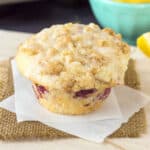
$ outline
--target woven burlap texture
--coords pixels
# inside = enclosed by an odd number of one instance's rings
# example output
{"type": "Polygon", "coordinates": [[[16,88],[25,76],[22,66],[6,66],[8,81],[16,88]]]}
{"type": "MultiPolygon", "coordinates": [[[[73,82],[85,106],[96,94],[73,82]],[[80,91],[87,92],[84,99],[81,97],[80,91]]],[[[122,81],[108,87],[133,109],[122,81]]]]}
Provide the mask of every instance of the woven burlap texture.
{"type": "MultiPolygon", "coordinates": [[[[35,121],[29,121],[18,123],[17,123],[16,119],[16,115],[13,113],[3,109],[0,109],[0,139],[3,140],[15,140],[36,138],[45,139],[64,138],[69,137],[73,137],[73,136],[63,132],[47,126],[39,122],[35,121]]],[[[128,123],[123,124],[120,129],[119,129],[114,133],[109,137],[136,137],[140,135],[141,133],[145,132],[146,124],[144,111],[142,108],[141,110],[132,116],[128,122],[128,123]]],[[[14,93],[12,75],[10,61],[9,60],[0,62],[0,100],[1,100],[13,94],[14,93]]],[[[135,88],[139,88],[139,82],[138,82],[136,73],[134,70],[134,62],[131,60],[129,64],[128,70],[126,74],[125,83],[131,87],[135,88]]]]}

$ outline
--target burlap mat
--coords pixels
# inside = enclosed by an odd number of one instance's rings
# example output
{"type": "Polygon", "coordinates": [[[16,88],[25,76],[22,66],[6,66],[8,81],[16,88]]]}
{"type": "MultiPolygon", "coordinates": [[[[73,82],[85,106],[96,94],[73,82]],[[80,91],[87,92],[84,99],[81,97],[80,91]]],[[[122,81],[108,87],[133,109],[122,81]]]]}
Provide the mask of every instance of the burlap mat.
{"type": "MultiPolygon", "coordinates": [[[[49,139],[60,138],[73,137],[73,136],[55,129],[47,126],[39,122],[35,121],[30,121],[19,123],[16,122],[16,116],[15,114],[3,109],[0,109],[0,139],[3,140],[13,140],[28,139],[32,138],[49,139]]],[[[142,108],[139,112],[132,116],[128,122],[128,123],[123,124],[120,129],[118,129],[115,133],[110,136],[113,137],[134,137],[138,136],[145,131],[146,125],[144,110],[142,108]]],[[[0,62],[0,100],[1,100],[13,94],[14,91],[10,64],[9,61],[2,61],[4,62],[0,62]]],[[[134,63],[135,62],[131,61],[130,62],[129,68],[126,74],[125,83],[131,87],[135,88],[139,88],[139,84],[136,73],[134,70],[134,63]]]]}

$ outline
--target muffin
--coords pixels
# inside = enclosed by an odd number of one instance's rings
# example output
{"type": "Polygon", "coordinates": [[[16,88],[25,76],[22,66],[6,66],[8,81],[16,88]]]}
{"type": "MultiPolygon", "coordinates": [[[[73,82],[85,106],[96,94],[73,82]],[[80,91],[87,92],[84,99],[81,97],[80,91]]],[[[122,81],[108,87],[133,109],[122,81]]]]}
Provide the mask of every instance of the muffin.
{"type": "Polygon", "coordinates": [[[128,45],[121,40],[121,36],[119,34],[115,34],[111,29],[100,29],[98,25],[91,23],[87,25],[75,23],[69,23],[61,25],[54,25],[49,28],[44,29],[40,32],[32,36],[19,46],[16,58],[17,65],[22,75],[32,81],[34,91],[40,104],[46,108],[50,111],[58,113],[72,115],[76,115],[85,114],[93,111],[99,109],[105,99],[110,95],[111,87],[125,83],[124,82],[124,77],[130,55],[130,50],[128,45]]]}

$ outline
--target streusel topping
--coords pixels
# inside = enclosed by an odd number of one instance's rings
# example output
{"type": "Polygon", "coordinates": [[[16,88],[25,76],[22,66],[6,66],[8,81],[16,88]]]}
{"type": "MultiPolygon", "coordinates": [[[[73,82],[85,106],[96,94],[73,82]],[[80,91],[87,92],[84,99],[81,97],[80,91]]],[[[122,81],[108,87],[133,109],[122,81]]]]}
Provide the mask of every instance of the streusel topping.
{"type": "Polygon", "coordinates": [[[33,80],[39,84],[47,87],[51,90],[55,89],[59,89],[67,91],[78,91],[82,89],[89,89],[94,88],[99,89],[102,83],[105,83],[111,85],[119,84],[123,83],[125,70],[126,71],[129,58],[129,46],[123,42],[122,42],[120,34],[116,34],[110,29],[101,29],[96,25],[92,23],[88,24],[88,25],[68,23],[63,25],[54,25],[41,31],[30,38],[20,45],[18,55],[22,52],[24,61],[28,61],[31,63],[23,69],[24,75],[29,78],[33,80]]]}

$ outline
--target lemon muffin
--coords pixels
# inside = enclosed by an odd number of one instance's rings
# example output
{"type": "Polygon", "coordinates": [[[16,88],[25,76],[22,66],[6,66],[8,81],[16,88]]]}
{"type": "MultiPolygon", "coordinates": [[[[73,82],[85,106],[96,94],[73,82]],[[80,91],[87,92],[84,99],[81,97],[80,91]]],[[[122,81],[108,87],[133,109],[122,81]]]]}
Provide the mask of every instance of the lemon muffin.
{"type": "Polygon", "coordinates": [[[129,46],[121,40],[121,36],[119,34],[115,34],[111,29],[101,29],[96,25],[92,23],[86,25],[75,23],[69,23],[61,25],[54,25],[49,28],[45,28],[40,32],[32,36],[19,46],[16,58],[17,65],[22,75],[31,80],[33,84],[33,88],[38,99],[40,104],[42,105],[50,111],[58,113],[65,114],[75,115],[88,113],[95,110],[99,108],[103,101],[103,100],[107,98],[110,92],[111,87],[124,83],[124,75],[127,68],[130,52],[129,46]]]}

